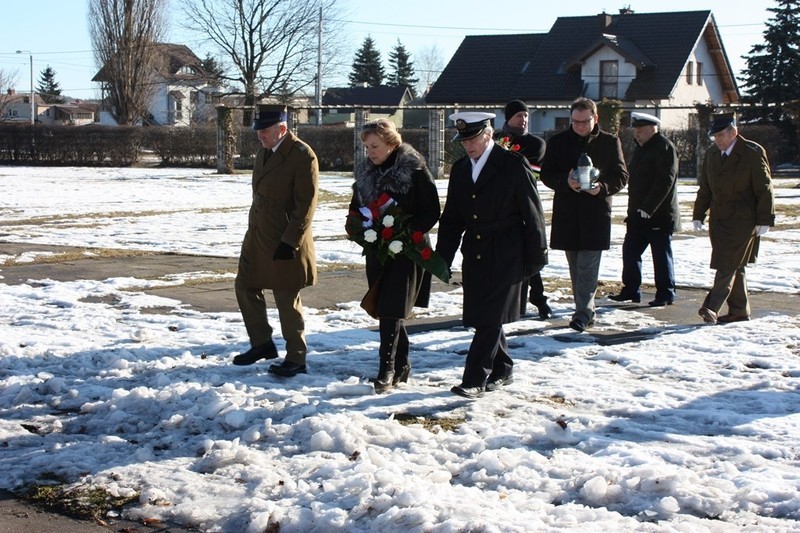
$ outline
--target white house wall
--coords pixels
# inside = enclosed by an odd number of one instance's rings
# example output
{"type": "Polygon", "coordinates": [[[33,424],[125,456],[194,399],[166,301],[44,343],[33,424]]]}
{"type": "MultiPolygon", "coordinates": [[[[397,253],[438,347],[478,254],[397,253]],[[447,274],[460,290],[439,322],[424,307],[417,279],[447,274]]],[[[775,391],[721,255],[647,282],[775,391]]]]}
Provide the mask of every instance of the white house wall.
{"type": "Polygon", "coordinates": [[[191,119],[195,110],[191,100],[191,94],[194,90],[198,92],[198,106],[203,105],[205,100],[202,90],[208,85],[189,86],[181,85],[170,85],[162,82],[157,84],[156,90],[153,96],[148,110],[158,124],[179,127],[185,127],[191,125],[191,119]],[[169,94],[174,91],[179,91],[184,97],[181,111],[182,115],[180,120],[175,119],[175,107],[173,97],[169,94]]]}
{"type": "MultiPolygon", "coordinates": [[[[723,90],[720,81],[720,75],[716,70],[705,39],[700,39],[692,54],[688,58],[674,88],[671,101],[671,106],[684,106],[693,108],[696,104],[710,101],[718,103],[723,101],[723,90]],[[691,84],[687,83],[686,72],[690,61],[694,71],[691,84]],[[696,67],[699,62],[702,66],[701,71],[702,84],[697,84],[696,67]]],[[[682,121],[676,121],[665,127],[684,128],[688,127],[688,114],[693,113],[691,109],[682,114],[682,121]]]]}
{"type": "Polygon", "coordinates": [[[604,46],[595,53],[591,55],[582,67],[581,74],[582,79],[587,88],[585,96],[596,101],[600,101],[600,67],[601,61],[618,61],[618,81],[617,98],[622,99],[626,93],[631,82],[637,74],[635,66],[628,62],[623,57],[613,50],[606,46],[604,46]]]}

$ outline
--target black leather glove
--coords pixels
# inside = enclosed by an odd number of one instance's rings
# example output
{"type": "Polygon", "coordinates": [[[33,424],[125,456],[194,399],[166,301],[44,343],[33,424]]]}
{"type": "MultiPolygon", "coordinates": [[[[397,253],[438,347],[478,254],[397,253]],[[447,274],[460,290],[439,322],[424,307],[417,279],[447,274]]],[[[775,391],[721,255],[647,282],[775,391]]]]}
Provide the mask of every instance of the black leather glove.
{"type": "Polygon", "coordinates": [[[296,256],[296,250],[290,245],[282,241],[281,241],[274,253],[273,260],[293,260],[296,256]]]}

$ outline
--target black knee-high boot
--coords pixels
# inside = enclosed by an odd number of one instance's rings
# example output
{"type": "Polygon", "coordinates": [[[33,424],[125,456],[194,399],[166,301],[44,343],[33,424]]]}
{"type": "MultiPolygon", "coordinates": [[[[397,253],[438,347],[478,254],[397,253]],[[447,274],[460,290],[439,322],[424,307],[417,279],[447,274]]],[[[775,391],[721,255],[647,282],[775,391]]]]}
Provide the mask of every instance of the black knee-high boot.
{"type": "Polygon", "coordinates": [[[401,319],[398,331],[398,338],[395,358],[393,386],[401,382],[407,382],[411,370],[411,366],[408,358],[409,350],[409,342],[407,332],[404,323],[401,319]]]}
{"type": "Polygon", "coordinates": [[[373,381],[376,392],[382,392],[392,388],[395,374],[395,360],[401,324],[401,321],[396,319],[381,318],[379,322],[380,341],[379,356],[379,368],[378,377],[373,381]]]}

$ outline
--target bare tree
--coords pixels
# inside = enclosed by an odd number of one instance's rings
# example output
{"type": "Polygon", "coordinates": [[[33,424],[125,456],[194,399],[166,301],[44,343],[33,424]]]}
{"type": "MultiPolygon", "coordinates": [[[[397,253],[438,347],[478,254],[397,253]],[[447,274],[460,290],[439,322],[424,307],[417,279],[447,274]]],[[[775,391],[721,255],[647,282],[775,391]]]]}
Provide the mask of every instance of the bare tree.
{"type": "Polygon", "coordinates": [[[11,99],[11,94],[18,80],[18,74],[13,72],[13,74],[2,69],[0,69],[0,121],[5,115],[5,110],[11,99]]]}
{"type": "Polygon", "coordinates": [[[148,106],[153,94],[154,86],[151,81],[160,57],[154,53],[153,45],[163,40],[165,33],[166,9],[168,0],[89,0],[88,22],[97,65],[100,70],[93,80],[102,82],[104,98],[114,119],[121,125],[130,125],[139,119],[146,118],[148,106]]]}
{"type": "MultiPolygon", "coordinates": [[[[337,0],[181,0],[186,27],[216,46],[232,67],[224,79],[240,84],[245,106],[251,109],[262,97],[271,96],[285,101],[293,95],[312,86],[316,81],[318,62],[318,31],[321,14],[323,20],[322,47],[324,54],[321,72],[326,74],[326,67],[335,56],[340,55],[343,32],[333,29],[337,0]]],[[[246,111],[242,119],[249,125],[251,113],[246,111]]]]}
{"type": "Polygon", "coordinates": [[[424,96],[439,77],[445,66],[442,51],[436,45],[432,45],[418,50],[415,60],[415,73],[420,77],[417,86],[417,94],[424,96]]]}

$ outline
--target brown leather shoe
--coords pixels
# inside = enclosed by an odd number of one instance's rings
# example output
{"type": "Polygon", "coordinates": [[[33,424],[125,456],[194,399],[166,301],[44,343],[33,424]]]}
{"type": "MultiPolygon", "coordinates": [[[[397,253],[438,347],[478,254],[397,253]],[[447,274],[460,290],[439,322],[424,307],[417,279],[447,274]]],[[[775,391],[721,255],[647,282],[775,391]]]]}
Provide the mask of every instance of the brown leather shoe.
{"type": "Polygon", "coordinates": [[[716,324],[718,320],[717,313],[705,307],[699,308],[698,314],[703,320],[705,323],[712,324],[716,324]]]}
{"type": "Polygon", "coordinates": [[[720,323],[729,323],[736,322],[749,321],[750,317],[746,315],[740,315],[726,314],[718,317],[717,320],[720,323]]]}

